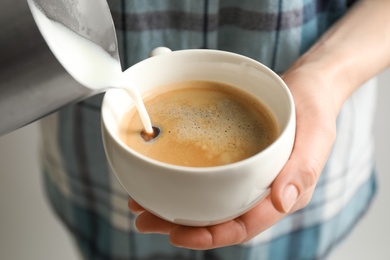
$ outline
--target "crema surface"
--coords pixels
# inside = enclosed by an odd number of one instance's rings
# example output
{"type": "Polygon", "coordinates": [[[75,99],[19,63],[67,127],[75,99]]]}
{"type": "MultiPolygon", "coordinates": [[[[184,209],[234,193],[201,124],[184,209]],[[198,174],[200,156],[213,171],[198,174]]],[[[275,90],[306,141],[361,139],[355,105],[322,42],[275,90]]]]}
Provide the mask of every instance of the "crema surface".
{"type": "Polygon", "coordinates": [[[223,165],[239,161],[250,157],[264,149],[276,139],[278,132],[276,123],[268,109],[254,97],[243,91],[222,83],[203,81],[186,81],[164,86],[153,92],[147,94],[144,99],[146,107],[153,125],[159,127],[161,131],[160,135],[152,141],[146,143],[140,136],[143,126],[138,114],[134,108],[125,116],[121,126],[123,139],[127,145],[142,154],[153,159],[175,165],[198,167],[205,167],[223,165]]]}

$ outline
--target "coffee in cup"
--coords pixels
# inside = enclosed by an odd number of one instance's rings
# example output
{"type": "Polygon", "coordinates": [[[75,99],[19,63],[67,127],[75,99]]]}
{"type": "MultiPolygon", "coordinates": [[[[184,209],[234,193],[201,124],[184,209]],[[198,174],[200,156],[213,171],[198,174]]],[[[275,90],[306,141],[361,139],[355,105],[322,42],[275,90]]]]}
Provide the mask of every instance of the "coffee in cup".
{"type": "Polygon", "coordinates": [[[199,167],[207,167],[224,165],[240,161],[259,153],[275,141],[279,133],[276,121],[270,110],[259,100],[252,95],[242,90],[224,83],[212,81],[192,80],[173,83],[159,87],[145,94],[143,100],[153,124],[159,128],[157,138],[144,140],[142,120],[134,107],[124,116],[120,128],[122,140],[132,149],[152,159],[162,162],[180,166],[199,167]]]}

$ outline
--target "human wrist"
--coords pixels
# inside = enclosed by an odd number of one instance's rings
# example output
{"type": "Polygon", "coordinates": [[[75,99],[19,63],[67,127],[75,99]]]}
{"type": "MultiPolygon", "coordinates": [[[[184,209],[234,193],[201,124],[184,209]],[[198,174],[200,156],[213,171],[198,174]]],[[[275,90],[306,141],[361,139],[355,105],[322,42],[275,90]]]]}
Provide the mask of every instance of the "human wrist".
{"type": "Polygon", "coordinates": [[[299,59],[294,68],[305,72],[306,76],[315,78],[319,86],[323,88],[325,92],[332,96],[334,109],[336,113],[340,110],[345,101],[359,85],[361,80],[355,75],[351,65],[352,61],[348,52],[339,51],[325,42],[323,43],[319,43],[312,49],[307,52],[299,59]]]}
{"type": "Polygon", "coordinates": [[[321,96],[323,100],[327,102],[327,106],[333,110],[332,114],[336,117],[343,104],[350,94],[349,89],[353,89],[350,85],[351,83],[346,75],[345,68],[342,63],[329,57],[326,53],[319,50],[314,51],[309,51],[300,57],[282,76],[291,90],[293,94],[296,104],[300,104],[301,98],[305,98],[308,96],[303,92],[310,92],[315,93],[321,96]]]}

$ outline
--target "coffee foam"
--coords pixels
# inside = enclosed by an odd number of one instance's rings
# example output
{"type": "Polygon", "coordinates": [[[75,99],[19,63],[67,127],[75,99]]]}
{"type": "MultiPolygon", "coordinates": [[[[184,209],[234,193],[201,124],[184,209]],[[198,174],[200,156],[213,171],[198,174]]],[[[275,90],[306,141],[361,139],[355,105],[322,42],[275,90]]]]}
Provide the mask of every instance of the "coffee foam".
{"type": "MultiPolygon", "coordinates": [[[[161,135],[151,144],[147,145],[143,144],[144,148],[140,152],[153,158],[174,164],[196,166],[209,166],[226,164],[241,160],[251,156],[266,148],[276,138],[276,126],[271,117],[264,111],[264,107],[254,98],[245,93],[224,84],[212,82],[193,81],[193,82],[178,83],[169,86],[170,90],[160,94],[155,93],[146,97],[146,105],[153,124],[161,128],[161,135]],[[182,153],[188,153],[187,159],[182,153]]],[[[138,119],[134,112],[130,119],[133,135],[139,130],[140,124],[135,128],[135,123],[138,119]]],[[[128,145],[138,150],[141,140],[128,137],[128,145]],[[135,148],[135,142],[139,143],[135,148]]]]}

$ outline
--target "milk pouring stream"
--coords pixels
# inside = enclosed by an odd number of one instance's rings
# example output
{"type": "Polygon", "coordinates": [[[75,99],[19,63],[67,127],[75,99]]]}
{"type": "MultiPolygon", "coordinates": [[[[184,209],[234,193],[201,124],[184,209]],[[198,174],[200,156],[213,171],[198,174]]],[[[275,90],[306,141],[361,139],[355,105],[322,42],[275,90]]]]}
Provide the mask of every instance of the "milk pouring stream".
{"type": "MultiPolygon", "coordinates": [[[[44,30],[40,30],[45,34],[50,34],[50,37],[45,37],[47,43],[60,62],[69,73],[79,82],[85,86],[95,89],[105,89],[108,87],[116,87],[123,88],[130,96],[135,103],[143,122],[145,130],[149,133],[153,132],[149,117],[147,113],[139,93],[136,88],[132,87],[130,82],[125,82],[120,64],[118,61],[113,58],[99,46],[75,33],[60,24],[50,20],[33,4],[31,10],[39,28],[44,27],[44,30]]],[[[114,44],[111,48],[117,48],[114,44]]]]}

